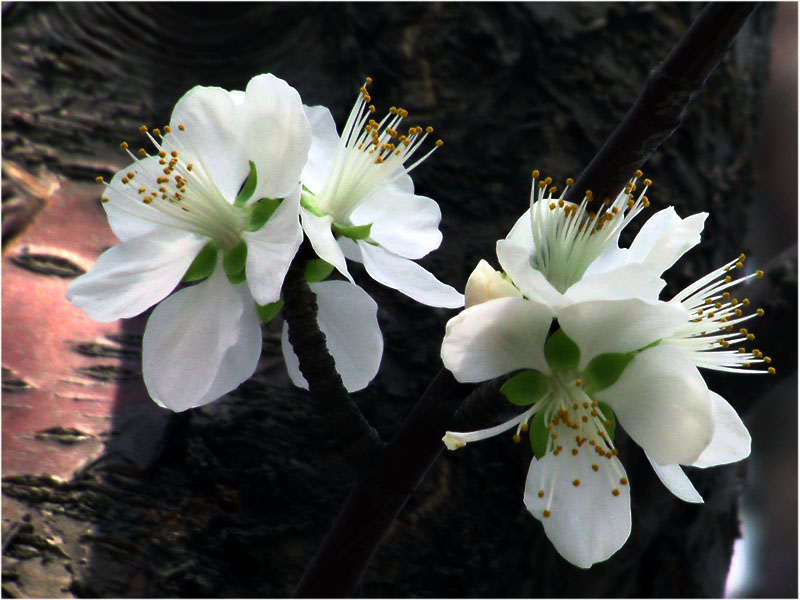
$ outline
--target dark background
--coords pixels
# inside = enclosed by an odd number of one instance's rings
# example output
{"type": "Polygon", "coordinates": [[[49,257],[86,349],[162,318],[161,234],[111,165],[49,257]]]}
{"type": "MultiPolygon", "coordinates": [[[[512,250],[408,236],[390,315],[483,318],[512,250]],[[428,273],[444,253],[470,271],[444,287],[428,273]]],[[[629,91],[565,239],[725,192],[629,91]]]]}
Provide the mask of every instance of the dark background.
{"type": "MultiPolygon", "coordinates": [[[[421,264],[459,289],[480,257],[494,261],[494,245],[527,206],[532,167],[560,182],[579,174],[636,97],[647,74],[667,53],[702,6],[688,3],[145,4],[3,4],[3,327],[19,325],[64,350],[52,370],[80,359],[96,393],[107,394],[105,426],[87,426],[82,402],[62,403],[64,377],[45,387],[22,363],[6,364],[23,341],[3,336],[4,522],[3,593],[9,596],[281,596],[289,594],[336,513],[351,481],[327,428],[303,393],[290,387],[279,352],[280,322],[266,326],[263,358],[255,377],[225,398],[203,409],[177,416],[151,408],[138,381],[137,346],[144,318],[127,321],[97,344],[76,310],[55,329],[31,317],[37,304],[62,311],[63,287],[113,239],[81,254],[71,248],[102,215],[92,178],[125,166],[125,156],[114,149],[122,139],[135,140],[139,124],[166,124],[175,101],[194,84],[240,89],[256,74],[272,71],[298,89],[305,103],[328,105],[341,125],[365,76],[374,77],[371,93],[379,111],[397,104],[410,110],[412,122],[433,125],[446,145],[413,174],[418,191],[440,201],[444,243],[421,264]],[[25,431],[13,415],[44,413],[58,404],[63,427],[25,431]],[[29,245],[48,234],[52,250],[38,263],[30,261],[29,245]],[[8,292],[26,276],[32,305],[8,292]],[[77,337],[96,346],[64,344],[77,337]],[[72,460],[55,466],[54,455],[72,460]]],[[[742,251],[748,254],[747,269],[765,268],[768,276],[746,292],[768,315],[753,325],[761,349],[774,358],[778,378],[709,374],[709,385],[733,403],[754,431],[754,458],[739,465],[689,473],[707,503],[697,506],[676,501],[658,482],[640,451],[619,433],[622,458],[632,482],[634,532],[614,558],[585,572],[570,567],[557,555],[521,502],[530,450],[501,437],[443,457],[434,467],[384,542],[366,575],[362,591],[365,596],[713,596],[722,594],[733,542],[739,531],[738,496],[745,489],[745,529],[750,558],[736,592],[752,596],[796,596],[796,305],[796,82],[784,76],[796,73],[796,6],[763,4],[746,25],[735,46],[686,113],[685,124],[644,166],[653,182],[651,211],[673,204],[681,215],[710,211],[703,243],[670,271],[668,295],[742,251]]],[[[357,399],[370,420],[389,439],[437,369],[444,322],[454,313],[422,306],[374,283],[355,267],[355,277],[378,300],[386,347],[380,375],[357,399]]]]}

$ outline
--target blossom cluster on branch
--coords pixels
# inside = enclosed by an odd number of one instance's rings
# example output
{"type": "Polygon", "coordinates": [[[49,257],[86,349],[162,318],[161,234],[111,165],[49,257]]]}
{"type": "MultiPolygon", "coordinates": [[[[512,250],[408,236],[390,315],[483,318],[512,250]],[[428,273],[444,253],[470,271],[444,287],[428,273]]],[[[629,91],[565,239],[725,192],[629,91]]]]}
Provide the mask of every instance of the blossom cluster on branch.
{"type": "MultiPolygon", "coordinates": [[[[526,432],[533,454],[523,500],[563,558],[584,569],[611,556],[626,541],[631,528],[630,485],[613,440],[617,421],[644,451],[666,487],[684,501],[703,502],[681,466],[706,467],[740,460],[750,453],[750,435],[728,401],[708,389],[699,370],[775,372],[769,357],[741,345],[754,337],[741,323],[764,312],[733,296],[730,290],[762,272],[733,277],[745,268],[741,255],[667,300],[660,300],[664,272],[699,241],[707,214],[680,218],[672,207],[657,211],[641,228],[629,248],[619,248],[620,232],[650,205],[645,192],[651,183],[638,172],[614,199],[595,199],[588,190],[579,204],[565,200],[572,181],[560,192],[535,170],[530,206],[495,249],[502,272],[481,260],[460,293],[414,262],[439,247],[441,211],[435,200],[415,194],[409,173],[443,143],[429,139],[432,127],[401,127],[409,112],[394,106],[378,121],[365,83],[340,135],[328,108],[304,106],[297,91],[273,75],[259,75],[242,92],[196,86],[178,101],[168,127],[141,130],[153,148],[134,151],[122,143],[133,162],[108,181],[102,200],[111,228],[121,243],[102,254],[93,269],[70,284],[66,296],[96,321],[135,317],[153,306],[143,338],[143,377],[149,393],[156,403],[177,412],[204,405],[234,389],[254,373],[261,353],[261,323],[272,320],[284,308],[283,284],[305,238],[317,257],[300,264],[316,302],[316,322],[346,391],[364,389],[378,372],[383,349],[375,301],[354,282],[346,261],[357,261],[374,280],[428,306],[465,309],[448,322],[441,350],[442,361],[459,382],[479,382],[512,375],[500,390],[511,403],[526,409],[507,422],[476,432],[442,432],[450,450],[514,429],[515,442],[526,432]]],[[[315,379],[291,346],[289,324],[284,322],[281,348],[293,384],[308,389],[315,379]]]]}
{"type": "Polygon", "coordinates": [[[639,171],[614,200],[596,201],[589,190],[579,205],[563,200],[571,181],[558,197],[550,179],[539,180],[535,170],[531,206],[496,249],[502,273],[481,260],[466,284],[466,309],[448,322],[441,353],[444,364],[462,383],[483,381],[518,371],[500,390],[512,404],[528,407],[521,414],[495,427],[475,432],[447,432],[443,439],[449,450],[514,429],[514,442],[527,432],[533,453],[523,500],[563,558],[584,569],[609,557],[623,545],[631,530],[630,485],[613,440],[617,421],[646,454],[659,478],[672,493],[689,503],[703,501],[680,466],[708,467],[741,460],[750,454],[750,435],[728,401],[708,389],[697,367],[722,371],[775,373],[761,350],[738,346],[755,338],[741,323],[764,313],[762,309],[745,313],[749,299],[737,300],[728,290],[764,273],[760,271],[734,278],[745,266],[743,254],[692,284],[668,301],[661,301],[662,274],[699,241],[707,214],[702,213],[681,219],[672,207],[657,212],[644,224],[628,249],[617,246],[620,233],[650,202],[644,194],[651,182],[645,179],[638,195],[639,171]]]}

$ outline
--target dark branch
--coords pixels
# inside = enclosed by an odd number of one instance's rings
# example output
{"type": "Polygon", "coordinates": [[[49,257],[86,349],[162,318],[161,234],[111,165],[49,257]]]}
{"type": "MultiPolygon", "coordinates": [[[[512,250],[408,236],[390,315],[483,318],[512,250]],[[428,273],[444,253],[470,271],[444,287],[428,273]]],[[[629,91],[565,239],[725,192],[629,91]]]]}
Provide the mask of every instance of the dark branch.
{"type": "Polygon", "coordinates": [[[699,15],[661,65],[651,72],[639,97],[612,134],[567,193],[566,199],[579,204],[586,190],[592,190],[594,198],[602,199],[609,197],[613,199],[647,159],[681,124],[683,112],[735,40],[737,34],[747,19],[757,7],[759,3],[709,3],[699,15]]]}
{"type": "Polygon", "coordinates": [[[306,262],[301,251],[289,269],[283,285],[284,303],[282,313],[288,325],[288,337],[299,360],[300,369],[309,385],[309,391],[315,403],[316,409],[322,412],[341,445],[344,456],[357,467],[370,462],[374,459],[374,451],[382,447],[383,443],[378,433],[366,420],[345,388],[335,367],[335,363],[327,348],[325,335],[320,331],[317,320],[317,306],[316,299],[305,278],[304,269],[306,262]]]}
{"type": "Polygon", "coordinates": [[[391,525],[429,469],[444,449],[441,439],[444,433],[453,422],[453,416],[464,397],[474,386],[457,383],[450,372],[442,369],[433,380],[402,427],[369,469],[362,472],[331,529],[313,559],[295,592],[296,597],[341,597],[352,596],[372,556],[391,525]]]}

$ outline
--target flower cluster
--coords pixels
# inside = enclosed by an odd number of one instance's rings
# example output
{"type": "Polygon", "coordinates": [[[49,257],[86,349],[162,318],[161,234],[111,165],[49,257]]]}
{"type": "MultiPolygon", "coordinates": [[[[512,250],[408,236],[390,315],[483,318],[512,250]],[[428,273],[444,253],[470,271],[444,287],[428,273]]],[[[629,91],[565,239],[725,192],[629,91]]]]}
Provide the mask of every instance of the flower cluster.
{"type": "Polygon", "coordinates": [[[503,273],[481,260],[466,284],[466,309],[448,322],[441,353],[444,364],[461,382],[477,382],[516,372],[500,389],[512,404],[527,407],[521,414],[493,428],[472,432],[447,432],[443,441],[450,450],[511,430],[517,443],[526,432],[534,453],[525,486],[524,502],[563,558],[584,569],[611,556],[626,542],[631,526],[629,482],[613,441],[616,422],[643,448],[659,478],[677,497],[690,502],[703,502],[680,465],[707,467],[741,460],[750,453],[750,436],[733,408],[706,385],[697,367],[724,371],[774,373],[770,358],[757,349],[748,350],[742,345],[754,337],[741,323],[763,313],[762,309],[744,314],[749,301],[735,299],[729,290],[762,272],[734,278],[743,268],[743,255],[692,284],[668,301],[659,300],[663,273],[700,240],[706,213],[680,219],[671,206],[656,213],[645,223],[628,249],[618,247],[619,232],[650,204],[644,192],[651,183],[638,172],[614,201],[596,202],[588,190],[580,205],[564,201],[566,189],[558,196],[550,178],[539,181],[535,170],[530,209],[520,218],[506,238],[497,242],[497,255],[503,273]]]}
{"type": "MultiPolygon", "coordinates": [[[[153,148],[133,152],[126,141],[121,146],[133,162],[107,182],[102,201],[111,228],[121,243],[102,254],[92,270],[69,284],[66,297],[97,321],[106,322],[135,316],[156,305],[146,325],[143,342],[143,377],[150,395],[160,405],[178,411],[203,405],[234,389],[255,372],[262,345],[260,324],[280,312],[284,279],[305,235],[321,259],[307,262],[306,275],[317,298],[319,324],[344,384],[350,392],[365,387],[377,372],[383,349],[375,302],[351,279],[344,256],[363,263],[372,278],[430,306],[463,307],[464,296],[413,262],[437,248],[441,242],[439,206],[433,200],[414,194],[409,172],[443,142],[437,141],[411,165],[405,163],[421,149],[432,129],[413,126],[403,135],[398,130],[408,111],[392,108],[380,123],[368,118],[374,111],[365,85],[340,137],[327,108],[304,106],[297,91],[272,74],[254,77],[243,92],[195,86],[176,103],[169,125],[159,129],[140,128],[153,148]],[[325,281],[334,267],[348,279],[325,281]]],[[[300,387],[307,387],[284,327],[283,350],[291,380],[300,387]]]]}

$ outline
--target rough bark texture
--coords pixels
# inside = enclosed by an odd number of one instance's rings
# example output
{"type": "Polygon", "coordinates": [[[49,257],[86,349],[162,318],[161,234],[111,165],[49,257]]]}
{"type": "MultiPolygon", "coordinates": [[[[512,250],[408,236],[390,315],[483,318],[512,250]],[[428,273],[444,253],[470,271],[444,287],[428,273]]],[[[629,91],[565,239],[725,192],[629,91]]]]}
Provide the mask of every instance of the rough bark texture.
{"type": "MultiPolygon", "coordinates": [[[[441,202],[443,247],[421,263],[459,289],[479,258],[494,259],[494,245],[527,206],[532,167],[559,181],[580,173],[636,97],[650,69],[664,57],[701,7],[694,4],[124,4],[22,4],[3,5],[3,280],[25,274],[51,283],[61,262],[49,259],[43,274],[21,244],[37,227],[36,217],[78,198],[86,215],[101,215],[98,190],[84,184],[126,164],[113,150],[122,139],[134,140],[139,124],[163,125],[180,95],[196,83],[242,89],[252,75],[271,71],[295,86],[307,104],[326,104],[341,125],[365,76],[373,76],[372,96],[380,111],[394,104],[408,108],[414,123],[434,125],[446,145],[414,174],[418,191],[441,202]],[[62,192],[41,184],[54,179],[62,192]]],[[[109,407],[105,433],[92,433],[87,443],[104,442],[101,456],[92,448],[65,473],[4,463],[3,595],[150,596],[284,596],[292,592],[353,482],[326,423],[305,394],[291,387],[281,362],[278,322],[264,327],[264,353],[257,375],[228,397],[200,410],[149,421],[127,437],[116,432],[130,429],[132,397],[142,389],[103,381],[109,407]]],[[[585,572],[569,566],[555,552],[521,502],[530,449],[502,437],[442,455],[380,546],[362,585],[364,596],[720,596],[738,527],[737,505],[745,464],[689,473],[707,503],[693,506],[674,499],[657,480],[640,451],[618,431],[618,446],[631,481],[634,520],[632,538],[612,559],[585,572]]],[[[670,273],[671,292],[739,253],[753,193],[754,162],[772,8],[761,6],[685,116],[683,127],[649,160],[644,172],[656,182],[650,195],[654,209],[672,204],[681,214],[710,211],[703,245],[670,273]]],[[[373,283],[357,268],[354,275],[379,303],[386,348],[379,377],[357,400],[384,438],[389,440],[439,367],[438,349],[449,311],[429,309],[373,283]]],[[[796,250],[789,250],[752,292],[771,316],[758,322],[759,347],[772,355],[781,375],[796,364],[796,250]]],[[[744,411],[775,384],[776,378],[709,377],[710,386],[744,411]]],[[[41,438],[21,435],[37,457],[68,450],[79,455],[86,440],[66,426],[41,438]]],[[[4,372],[4,417],[24,409],[30,375],[20,367],[4,372]]],[[[118,365],[119,349],[135,348],[137,338],[129,334],[113,356],[96,349],[92,365],[118,365]]],[[[60,239],[80,238],[88,220],[75,221],[64,211],[60,239]]],[[[122,334],[141,332],[141,320],[123,325],[122,334]]],[[[134,354],[123,357],[134,375],[139,367],[134,354]]],[[[74,352],[72,345],[62,351],[65,363],[74,352]]],[[[753,257],[755,269],[771,257],[753,257]]],[[[43,391],[55,398],[59,383],[43,391]]]]}

